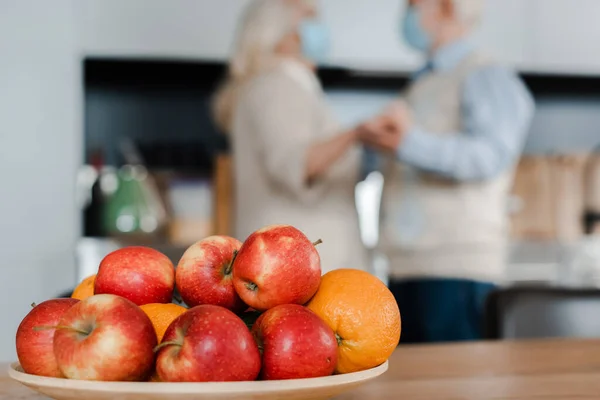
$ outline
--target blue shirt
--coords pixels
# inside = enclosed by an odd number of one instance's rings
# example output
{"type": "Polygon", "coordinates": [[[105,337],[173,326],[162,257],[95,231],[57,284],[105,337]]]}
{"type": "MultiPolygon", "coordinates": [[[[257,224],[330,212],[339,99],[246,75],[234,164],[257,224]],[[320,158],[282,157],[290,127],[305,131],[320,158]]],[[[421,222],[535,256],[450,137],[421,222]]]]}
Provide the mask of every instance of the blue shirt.
{"type": "MultiPolygon", "coordinates": [[[[502,173],[517,161],[523,149],[535,107],[532,97],[516,73],[502,66],[491,66],[482,68],[470,74],[465,81],[462,94],[463,120],[464,130],[453,135],[438,135],[416,125],[407,132],[397,152],[398,159],[419,169],[460,181],[473,181],[491,179],[502,173]]],[[[453,69],[475,49],[467,39],[452,43],[436,52],[425,67],[415,75],[415,79],[431,70],[441,71],[453,69]]],[[[367,162],[371,167],[375,167],[373,156],[367,155],[367,162]]]]}

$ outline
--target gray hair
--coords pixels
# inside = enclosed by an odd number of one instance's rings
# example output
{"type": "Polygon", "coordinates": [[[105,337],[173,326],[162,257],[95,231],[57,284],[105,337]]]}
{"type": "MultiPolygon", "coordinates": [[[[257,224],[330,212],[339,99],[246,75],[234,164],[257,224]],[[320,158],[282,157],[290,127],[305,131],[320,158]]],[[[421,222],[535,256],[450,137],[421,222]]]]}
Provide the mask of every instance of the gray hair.
{"type": "Polygon", "coordinates": [[[474,26],[478,24],[483,16],[484,6],[484,0],[453,0],[453,2],[457,16],[464,23],[470,26],[474,26]]]}
{"type": "Polygon", "coordinates": [[[277,59],[275,52],[276,46],[285,35],[297,28],[299,14],[298,5],[291,1],[285,0],[253,0],[247,6],[239,24],[233,52],[229,61],[229,67],[228,76],[213,100],[213,112],[215,120],[221,129],[226,132],[230,130],[240,88],[248,81],[273,66],[277,59]]]}

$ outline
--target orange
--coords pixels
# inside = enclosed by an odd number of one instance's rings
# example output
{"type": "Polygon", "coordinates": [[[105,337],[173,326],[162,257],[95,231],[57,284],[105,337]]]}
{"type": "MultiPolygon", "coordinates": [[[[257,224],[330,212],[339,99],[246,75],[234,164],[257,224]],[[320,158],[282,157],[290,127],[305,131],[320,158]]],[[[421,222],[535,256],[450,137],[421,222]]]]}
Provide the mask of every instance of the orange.
{"type": "Polygon", "coordinates": [[[166,304],[153,303],[151,304],[147,304],[140,307],[150,319],[156,332],[158,343],[160,343],[169,325],[179,316],[187,311],[187,309],[174,303],[166,304]]]}
{"type": "Polygon", "coordinates": [[[94,295],[94,288],[96,276],[95,274],[84,279],[76,288],[73,292],[71,296],[73,299],[83,300],[94,295]]]}
{"type": "Polygon", "coordinates": [[[319,290],[311,300],[307,306],[327,323],[334,331],[338,340],[338,363],[336,369],[337,373],[350,373],[373,368],[385,362],[395,350],[399,342],[401,329],[401,321],[399,309],[394,297],[384,283],[376,277],[364,271],[347,269],[342,269],[329,272],[323,276],[319,290]]]}

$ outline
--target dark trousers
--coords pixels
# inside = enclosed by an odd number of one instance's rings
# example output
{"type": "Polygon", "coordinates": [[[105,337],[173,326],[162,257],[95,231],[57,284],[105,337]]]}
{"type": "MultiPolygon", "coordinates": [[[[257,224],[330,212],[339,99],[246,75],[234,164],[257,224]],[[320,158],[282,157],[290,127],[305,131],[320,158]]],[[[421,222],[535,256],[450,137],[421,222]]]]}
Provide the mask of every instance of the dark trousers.
{"type": "Polygon", "coordinates": [[[467,280],[451,279],[425,279],[395,280],[391,279],[388,286],[394,295],[399,306],[402,319],[402,330],[400,344],[447,342],[477,340],[482,338],[483,324],[483,313],[486,299],[488,295],[496,287],[491,284],[467,280]]]}

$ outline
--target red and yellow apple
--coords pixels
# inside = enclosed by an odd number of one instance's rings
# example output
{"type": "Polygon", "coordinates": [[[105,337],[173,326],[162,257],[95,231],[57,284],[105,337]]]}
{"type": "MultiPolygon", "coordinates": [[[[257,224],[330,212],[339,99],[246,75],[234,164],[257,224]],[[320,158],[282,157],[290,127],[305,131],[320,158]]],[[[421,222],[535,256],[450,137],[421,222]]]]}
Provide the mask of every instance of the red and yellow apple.
{"type": "Polygon", "coordinates": [[[260,355],[258,347],[250,332],[242,320],[229,310],[219,306],[209,305],[201,305],[191,309],[176,319],[169,327],[160,346],[156,362],[156,370],[161,381],[168,382],[252,381],[256,379],[260,371],[260,355]]]}
{"type": "Polygon", "coordinates": [[[154,303],[171,303],[175,284],[175,269],[169,258],[157,250],[145,247],[127,247],[112,252],[101,261],[95,283],[95,294],[111,294],[123,297],[138,305],[154,303]]]}
{"type": "Polygon", "coordinates": [[[317,291],[320,283],[321,275],[320,257],[313,243],[300,231],[292,226],[282,225],[276,225],[266,227],[251,234],[243,244],[235,259],[233,269],[233,281],[236,291],[245,303],[256,310],[266,310],[282,304],[305,304],[317,291]]]}
{"type": "Polygon", "coordinates": [[[80,300],[67,298],[68,299],[52,299],[35,306],[22,321],[19,326],[16,335],[16,349],[19,362],[25,373],[41,376],[52,377],[63,377],[57,365],[53,349],[53,340],[55,331],[54,327],[58,325],[60,320],[67,311],[80,300]]]}
{"type": "Polygon", "coordinates": [[[275,307],[262,314],[252,328],[252,332],[262,350],[262,366],[261,377],[266,380],[274,380],[297,379],[329,376],[333,373],[337,363],[338,344],[334,333],[330,327],[315,314],[303,306],[290,304],[275,307]]]}
{"type": "Polygon", "coordinates": [[[183,300],[188,306],[193,307],[204,304],[218,305],[236,312],[241,312],[247,308],[234,289],[232,278],[233,261],[242,243],[236,239],[226,236],[211,236],[194,244],[186,250],[178,264],[176,271],[176,287],[183,300]]]}
{"type": "Polygon", "coordinates": [[[149,318],[141,309],[132,302],[122,297],[106,294],[93,296],[76,304],[65,313],[59,323],[54,335],[54,353],[58,367],[64,376],[70,379],[102,381],[142,381],[147,379],[153,370],[154,350],[157,344],[156,334],[149,318]]]}

